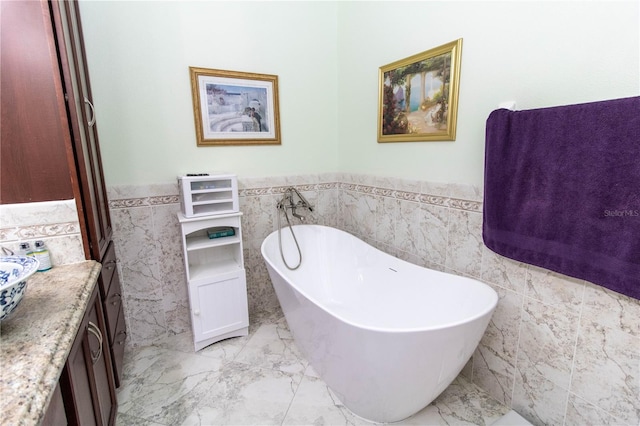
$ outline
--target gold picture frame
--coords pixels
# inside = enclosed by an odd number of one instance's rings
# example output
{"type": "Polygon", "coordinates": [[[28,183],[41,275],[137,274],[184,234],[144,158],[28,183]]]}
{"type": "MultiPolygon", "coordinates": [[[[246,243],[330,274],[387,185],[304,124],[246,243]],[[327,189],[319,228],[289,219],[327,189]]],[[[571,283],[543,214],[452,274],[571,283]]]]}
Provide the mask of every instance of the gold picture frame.
{"type": "Polygon", "coordinates": [[[379,71],[379,83],[378,142],[455,141],[456,131],[462,43],[462,38],[443,45],[381,67],[379,71]]]}
{"type": "Polygon", "coordinates": [[[189,67],[197,142],[197,146],[242,145],[281,145],[278,96],[278,77],[274,75],[202,68],[189,67]]]}

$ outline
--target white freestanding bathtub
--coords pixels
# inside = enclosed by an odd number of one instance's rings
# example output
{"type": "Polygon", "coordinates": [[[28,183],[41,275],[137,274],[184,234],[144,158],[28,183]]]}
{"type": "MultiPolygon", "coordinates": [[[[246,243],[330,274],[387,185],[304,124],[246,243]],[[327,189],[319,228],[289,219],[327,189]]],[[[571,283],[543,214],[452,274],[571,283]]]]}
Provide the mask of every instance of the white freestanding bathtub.
{"type": "MultiPolygon", "coordinates": [[[[316,371],[344,404],[356,415],[375,422],[395,422],[411,416],[432,402],[456,377],[471,357],[487,326],[498,300],[496,292],[487,285],[475,280],[419,267],[381,252],[348,233],[333,228],[315,225],[299,225],[293,227],[303,255],[303,262],[299,269],[292,271],[284,267],[279,248],[277,230],[269,235],[262,244],[262,251],[273,285],[291,331],[298,346],[316,371]]],[[[281,230],[283,251],[289,265],[296,265],[299,257],[288,227],[281,230]]]]}

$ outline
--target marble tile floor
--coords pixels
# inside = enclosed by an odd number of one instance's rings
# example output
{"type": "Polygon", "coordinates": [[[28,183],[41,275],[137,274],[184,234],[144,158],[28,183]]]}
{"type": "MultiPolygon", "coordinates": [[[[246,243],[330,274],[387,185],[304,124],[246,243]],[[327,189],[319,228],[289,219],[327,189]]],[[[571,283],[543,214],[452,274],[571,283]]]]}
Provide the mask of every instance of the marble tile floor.
{"type": "MultiPolygon", "coordinates": [[[[284,318],[277,316],[252,325],[248,336],[225,340],[194,353],[191,333],[176,335],[150,346],[126,349],[122,383],[118,391],[119,408],[116,426],[138,425],[152,426],[159,425],[368,425],[373,424],[356,416],[343,406],[308,364],[295,345],[284,318]]],[[[396,424],[409,425],[490,425],[509,410],[463,377],[458,377],[450,387],[429,406],[413,416],[396,424]]]]}

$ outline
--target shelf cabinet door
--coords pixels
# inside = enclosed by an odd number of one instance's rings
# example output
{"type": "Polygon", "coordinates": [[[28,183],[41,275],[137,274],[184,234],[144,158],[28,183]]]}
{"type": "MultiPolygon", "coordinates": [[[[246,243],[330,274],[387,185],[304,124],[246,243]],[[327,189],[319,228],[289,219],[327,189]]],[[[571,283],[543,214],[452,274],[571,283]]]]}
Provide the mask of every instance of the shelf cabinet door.
{"type": "Polygon", "coordinates": [[[102,309],[102,304],[96,287],[92,295],[86,312],[60,378],[60,382],[67,420],[72,425],[114,425],[117,408],[116,396],[111,361],[102,309]]]}
{"type": "Polygon", "coordinates": [[[248,326],[248,315],[245,270],[241,269],[237,271],[220,275],[210,282],[206,283],[191,284],[189,289],[194,333],[194,338],[196,342],[216,337],[248,326]]]}

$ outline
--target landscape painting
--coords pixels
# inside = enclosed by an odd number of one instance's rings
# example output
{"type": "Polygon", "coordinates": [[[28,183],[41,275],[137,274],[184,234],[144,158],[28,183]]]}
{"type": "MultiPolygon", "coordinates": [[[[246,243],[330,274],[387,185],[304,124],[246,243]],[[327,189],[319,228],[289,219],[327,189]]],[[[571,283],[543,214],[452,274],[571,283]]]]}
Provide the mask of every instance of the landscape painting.
{"type": "Polygon", "coordinates": [[[379,101],[378,142],[435,141],[455,140],[462,40],[458,40],[382,67],[379,71],[379,101]]]}

